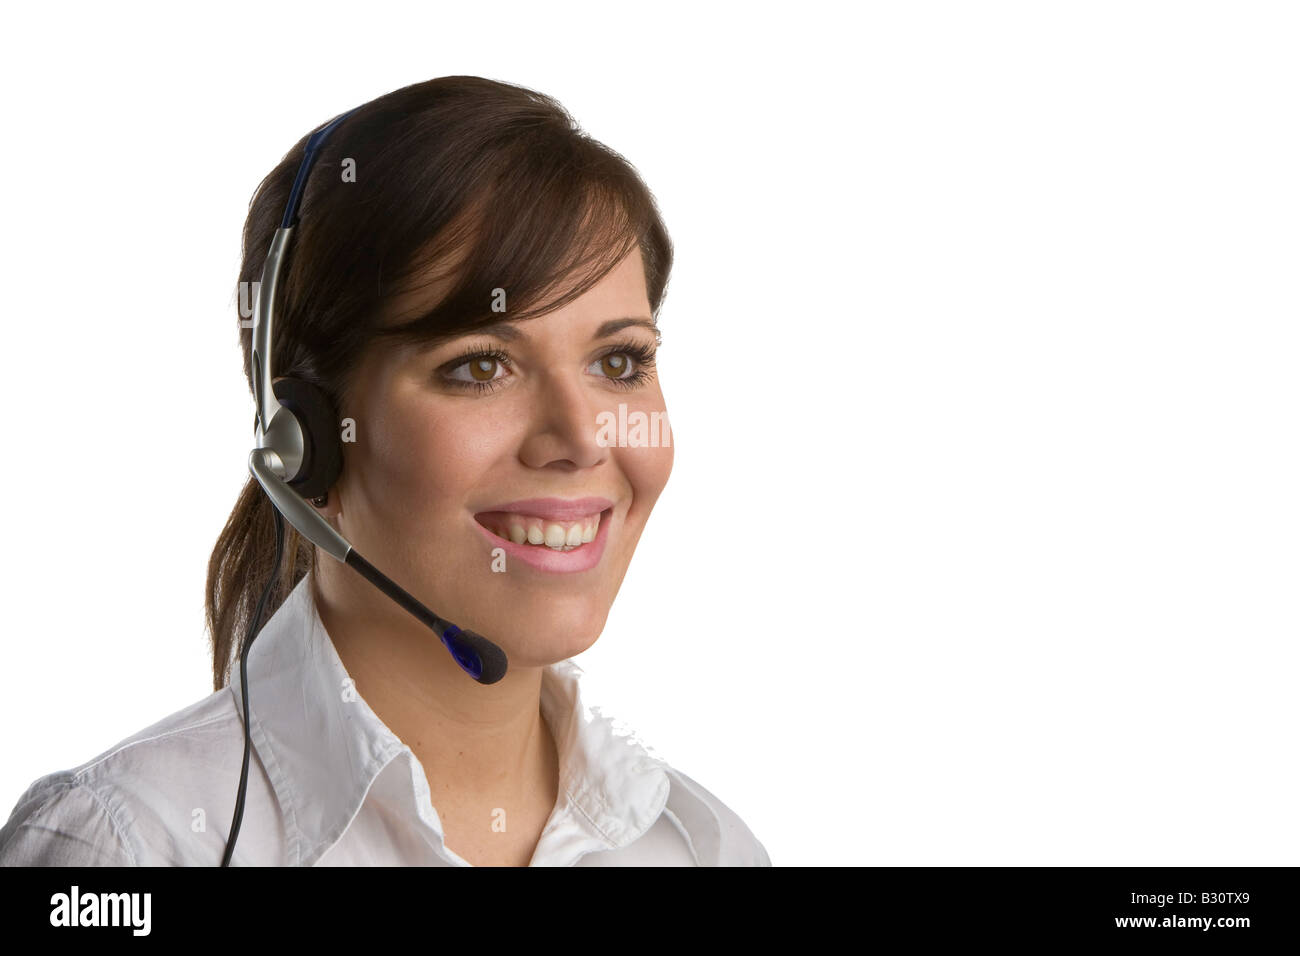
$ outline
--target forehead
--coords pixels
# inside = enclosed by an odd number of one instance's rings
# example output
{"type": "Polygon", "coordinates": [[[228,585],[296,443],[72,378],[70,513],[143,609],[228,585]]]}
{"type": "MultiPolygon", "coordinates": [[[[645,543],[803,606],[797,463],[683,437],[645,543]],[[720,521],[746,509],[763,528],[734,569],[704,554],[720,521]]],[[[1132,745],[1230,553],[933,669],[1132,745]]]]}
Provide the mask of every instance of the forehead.
{"type": "MultiPolygon", "coordinates": [[[[643,259],[639,245],[633,245],[630,251],[597,282],[576,298],[538,316],[536,300],[528,310],[534,322],[546,319],[601,321],[610,318],[634,315],[649,317],[649,306],[643,259]]],[[[384,309],[380,325],[389,326],[409,322],[432,311],[452,290],[457,280],[457,262],[449,259],[435,264],[408,284],[408,288],[394,296],[384,309]]],[[[484,314],[503,312],[502,319],[509,319],[510,313],[518,310],[519,303],[511,300],[511,290],[507,285],[492,288],[491,300],[484,304],[484,314]]],[[[538,301],[545,302],[564,298],[584,277],[576,273],[549,287],[538,301]]]]}
{"type": "Polygon", "coordinates": [[[631,314],[642,314],[648,312],[648,297],[640,248],[635,247],[609,272],[598,282],[575,300],[547,315],[579,317],[595,321],[631,314]]]}

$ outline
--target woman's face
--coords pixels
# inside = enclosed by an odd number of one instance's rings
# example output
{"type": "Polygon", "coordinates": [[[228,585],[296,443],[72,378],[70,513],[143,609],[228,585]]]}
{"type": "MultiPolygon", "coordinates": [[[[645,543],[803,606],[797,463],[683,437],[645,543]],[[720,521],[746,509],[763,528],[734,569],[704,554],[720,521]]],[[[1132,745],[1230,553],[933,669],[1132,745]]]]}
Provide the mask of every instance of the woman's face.
{"type": "MultiPolygon", "coordinates": [[[[544,316],[511,323],[507,296],[499,334],[471,333],[433,347],[377,348],[364,358],[340,416],[355,419],[355,440],[343,443],[345,465],[324,512],[364,557],[441,616],[500,644],[513,666],[542,666],[587,650],[599,637],[645,524],[671,473],[673,454],[656,370],[636,357],[638,351],[652,359],[656,343],[639,249],[635,249],[612,272],[578,299],[544,316]],[[636,432],[637,412],[660,427],[636,432]],[[618,421],[628,422],[620,447],[618,421]],[[477,350],[501,354],[465,358],[477,350]]],[[[442,292],[432,285],[398,307],[428,309],[442,292]]]]}

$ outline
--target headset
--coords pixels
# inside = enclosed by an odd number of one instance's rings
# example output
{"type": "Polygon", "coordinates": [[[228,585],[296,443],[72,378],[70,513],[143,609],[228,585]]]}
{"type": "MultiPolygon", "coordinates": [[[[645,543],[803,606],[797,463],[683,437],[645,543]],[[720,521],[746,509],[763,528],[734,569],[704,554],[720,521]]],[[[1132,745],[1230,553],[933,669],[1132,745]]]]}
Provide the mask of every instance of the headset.
{"type": "Polygon", "coordinates": [[[251,748],[250,721],[246,660],[271,589],[278,576],[283,546],[285,519],[309,541],[347,565],[435,632],[463,670],[481,684],[494,684],[505,675],[509,663],[504,650],[484,637],[439,617],[369,563],[305,500],[326,494],[342,470],[342,449],[338,418],[327,393],[306,380],[290,378],[273,381],[272,362],[276,295],[281,268],[288,254],[308,176],[322,146],[339,125],[360,106],[339,115],[308,138],[280,227],[275,230],[255,299],[251,367],[256,416],[254,425],[256,445],[248,457],[250,471],[274,505],[276,552],[271,574],[252,618],[239,661],[243,693],[244,751],[240,782],[230,834],[221,866],[229,866],[242,821],[251,748]]]}

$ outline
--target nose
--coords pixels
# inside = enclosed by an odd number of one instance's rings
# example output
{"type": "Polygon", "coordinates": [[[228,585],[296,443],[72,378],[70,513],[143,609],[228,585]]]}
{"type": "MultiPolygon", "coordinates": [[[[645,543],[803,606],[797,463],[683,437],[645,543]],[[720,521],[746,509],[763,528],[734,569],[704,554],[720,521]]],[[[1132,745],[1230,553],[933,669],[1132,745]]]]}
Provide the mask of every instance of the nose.
{"type": "Polygon", "coordinates": [[[529,467],[543,468],[557,463],[569,468],[588,468],[602,461],[609,452],[597,442],[597,418],[599,401],[594,386],[585,380],[586,374],[551,370],[535,379],[535,390],[530,399],[526,437],[520,448],[520,460],[529,467]]]}

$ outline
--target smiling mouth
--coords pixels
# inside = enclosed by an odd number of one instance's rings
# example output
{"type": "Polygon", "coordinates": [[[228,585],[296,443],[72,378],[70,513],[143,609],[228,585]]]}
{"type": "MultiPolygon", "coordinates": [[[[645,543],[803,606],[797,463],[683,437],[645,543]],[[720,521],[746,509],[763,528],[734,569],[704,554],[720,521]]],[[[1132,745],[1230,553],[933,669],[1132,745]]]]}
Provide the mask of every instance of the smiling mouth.
{"type": "Polygon", "coordinates": [[[486,512],[475,515],[475,520],[494,535],[518,545],[529,545],[562,552],[572,551],[591,543],[597,536],[601,522],[607,519],[613,509],[572,520],[562,521],[508,512],[486,512]]]}

